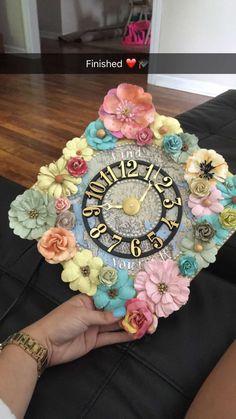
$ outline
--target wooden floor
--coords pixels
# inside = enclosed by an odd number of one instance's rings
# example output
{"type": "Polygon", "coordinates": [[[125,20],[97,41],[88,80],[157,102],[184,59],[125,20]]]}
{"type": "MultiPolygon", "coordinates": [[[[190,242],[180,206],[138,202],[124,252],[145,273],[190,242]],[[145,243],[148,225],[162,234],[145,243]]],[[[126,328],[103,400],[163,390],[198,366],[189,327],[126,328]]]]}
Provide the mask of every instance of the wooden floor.
{"type": "Polygon", "coordinates": [[[51,162],[59,157],[66,141],[76,136],[80,136],[89,122],[97,118],[97,112],[107,90],[122,82],[127,82],[139,84],[152,93],[158,112],[174,116],[206,101],[208,97],[186,93],[158,87],[146,86],[146,76],[142,75],[123,76],[111,75],[6,75],[0,75],[0,175],[12,180],[26,187],[30,187],[34,183],[40,166],[51,162]]]}

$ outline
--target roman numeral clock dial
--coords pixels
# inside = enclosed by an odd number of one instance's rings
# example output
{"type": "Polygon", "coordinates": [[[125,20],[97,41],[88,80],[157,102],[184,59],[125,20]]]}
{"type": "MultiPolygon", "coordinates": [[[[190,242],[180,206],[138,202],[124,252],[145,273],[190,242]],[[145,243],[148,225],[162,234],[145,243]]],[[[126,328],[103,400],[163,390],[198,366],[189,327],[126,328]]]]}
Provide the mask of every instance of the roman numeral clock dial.
{"type": "Polygon", "coordinates": [[[148,257],[164,249],[177,233],[182,217],[182,200],[179,190],[172,177],[168,175],[163,168],[155,164],[142,160],[134,160],[120,160],[108,165],[98,172],[90,181],[84,194],[82,205],[82,215],[84,224],[90,239],[105,252],[116,257],[124,259],[135,259],[148,257]]]}

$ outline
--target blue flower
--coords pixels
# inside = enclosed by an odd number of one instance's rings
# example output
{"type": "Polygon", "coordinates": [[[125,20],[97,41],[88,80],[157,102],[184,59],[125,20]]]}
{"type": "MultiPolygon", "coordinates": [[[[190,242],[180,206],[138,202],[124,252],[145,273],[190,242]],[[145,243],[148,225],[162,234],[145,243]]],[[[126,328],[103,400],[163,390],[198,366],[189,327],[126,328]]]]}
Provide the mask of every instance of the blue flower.
{"type": "Polygon", "coordinates": [[[178,134],[182,141],[182,146],[180,151],[170,156],[178,163],[185,163],[189,157],[190,156],[197,150],[199,149],[198,142],[199,141],[197,137],[193,134],[186,133],[185,133],[178,134]]]}
{"type": "Polygon", "coordinates": [[[114,148],[116,144],[117,138],[112,135],[111,132],[106,129],[102,121],[98,119],[98,120],[91,122],[87,127],[85,131],[85,134],[87,142],[93,149],[100,150],[109,150],[114,148]]]}
{"type": "Polygon", "coordinates": [[[133,281],[129,278],[127,270],[120,270],[117,272],[118,276],[117,281],[111,286],[102,285],[98,285],[96,294],[93,297],[95,306],[99,309],[103,309],[107,311],[113,311],[114,316],[121,317],[125,315],[126,311],[125,305],[126,301],[132,298],[137,294],[133,286],[133,281]]]}
{"type": "Polygon", "coordinates": [[[198,265],[195,257],[193,256],[189,256],[185,255],[187,256],[181,256],[179,259],[178,263],[180,271],[183,276],[192,277],[192,276],[197,275],[196,274],[198,270],[198,265]]]}
{"type": "Polygon", "coordinates": [[[219,220],[219,216],[216,214],[212,214],[210,215],[206,215],[199,218],[198,220],[199,224],[201,222],[208,222],[211,224],[215,231],[216,232],[212,239],[217,245],[222,245],[227,238],[229,234],[229,231],[223,227],[222,226],[219,220]]]}
{"type": "Polygon", "coordinates": [[[163,147],[166,152],[167,153],[172,155],[179,154],[182,148],[183,144],[182,140],[180,136],[175,134],[171,134],[169,135],[165,135],[163,138],[163,147]]]}
{"type": "Polygon", "coordinates": [[[236,175],[232,177],[227,177],[225,183],[217,183],[217,187],[222,193],[224,199],[223,199],[219,202],[225,207],[229,207],[233,209],[236,209],[236,175]]]}

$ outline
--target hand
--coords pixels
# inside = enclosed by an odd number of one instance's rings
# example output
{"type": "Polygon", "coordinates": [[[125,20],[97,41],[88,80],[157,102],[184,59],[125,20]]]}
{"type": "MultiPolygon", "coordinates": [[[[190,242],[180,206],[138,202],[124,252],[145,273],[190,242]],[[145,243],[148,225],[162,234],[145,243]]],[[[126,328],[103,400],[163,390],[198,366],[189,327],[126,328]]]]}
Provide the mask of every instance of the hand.
{"type": "Polygon", "coordinates": [[[77,295],[55,309],[43,318],[23,330],[48,348],[48,354],[49,366],[65,363],[78,358],[86,354],[92,349],[107,345],[125,342],[133,340],[132,336],[120,329],[119,323],[119,319],[115,318],[111,312],[103,312],[95,310],[93,303],[91,298],[85,295],[77,295]]]}
{"type": "Polygon", "coordinates": [[[151,189],[152,185],[151,181],[149,181],[149,185],[147,189],[145,191],[141,198],[139,200],[140,205],[144,200],[149,190],[151,189]]]}

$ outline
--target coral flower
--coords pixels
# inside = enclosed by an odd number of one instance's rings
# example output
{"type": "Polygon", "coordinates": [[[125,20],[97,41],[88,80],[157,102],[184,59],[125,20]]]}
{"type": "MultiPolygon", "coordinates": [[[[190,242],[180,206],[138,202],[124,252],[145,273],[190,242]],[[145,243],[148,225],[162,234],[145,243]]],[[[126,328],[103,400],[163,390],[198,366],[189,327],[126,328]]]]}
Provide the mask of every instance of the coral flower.
{"type": "Polygon", "coordinates": [[[99,117],[104,122],[104,126],[119,138],[124,137],[131,139],[135,139],[137,133],[140,129],[148,127],[149,124],[153,122],[155,114],[155,109],[152,101],[152,97],[149,93],[145,93],[142,87],[124,83],[121,84],[115,89],[110,90],[104,99],[104,101],[99,111],[99,117]]]}
{"type": "Polygon", "coordinates": [[[73,233],[63,228],[58,228],[54,227],[56,228],[51,228],[43,234],[37,245],[39,253],[43,255],[48,263],[53,264],[61,263],[70,259],[75,255],[76,251],[76,242],[73,233]]]}
{"type": "Polygon", "coordinates": [[[193,154],[193,155],[189,157],[186,163],[186,171],[185,178],[189,183],[193,178],[198,177],[206,179],[212,184],[217,183],[215,181],[224,182],[228,172],[228,166],[225,161],[223,157],[214,150],[200,149],[193,154]]]}
{"type": "Polygon", "coordinates": [[[134,288],[138,291],[137,298],[145,300],[148,304],[152,312],[156,314],[159,317],[168,317],[173,312],[179,310],[179,308],[187,302],[189,295],[189,290],[190,280],[181,276],[176,262],[172,260],[160,261],[161,260],[152,259],[152,260],[144,264],[144,271],[140,271],[135,278],[134,288]]]}

